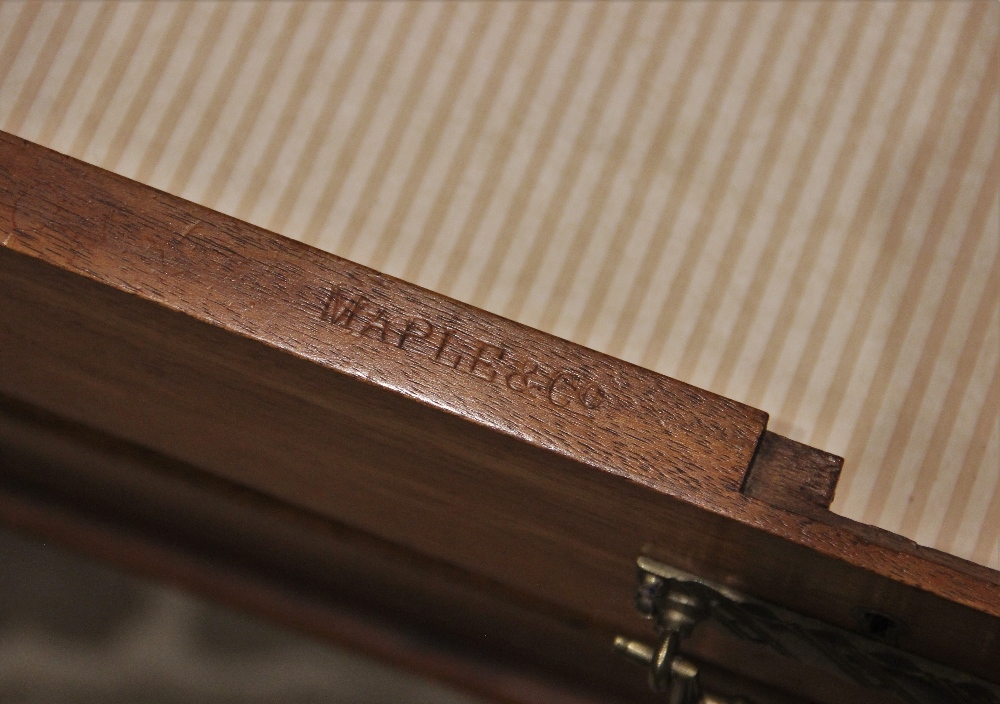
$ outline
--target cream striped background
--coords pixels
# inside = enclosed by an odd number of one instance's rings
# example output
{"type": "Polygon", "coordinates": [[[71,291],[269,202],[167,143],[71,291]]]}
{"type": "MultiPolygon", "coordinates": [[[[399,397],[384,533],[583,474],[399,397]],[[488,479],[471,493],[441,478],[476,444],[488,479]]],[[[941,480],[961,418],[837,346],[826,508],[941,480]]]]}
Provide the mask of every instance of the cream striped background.
{"type": "Polygon", "coordinates": [[[834,510],[1000,569],[1000,371],[998,161],[1000,153],[999,6],[993,2],[934,3],[704,2],[529,4],[425,3],[0,3],[0,128],[512,318],[763,408],[772,414],[771,429],[847,456],[834,510]]]}

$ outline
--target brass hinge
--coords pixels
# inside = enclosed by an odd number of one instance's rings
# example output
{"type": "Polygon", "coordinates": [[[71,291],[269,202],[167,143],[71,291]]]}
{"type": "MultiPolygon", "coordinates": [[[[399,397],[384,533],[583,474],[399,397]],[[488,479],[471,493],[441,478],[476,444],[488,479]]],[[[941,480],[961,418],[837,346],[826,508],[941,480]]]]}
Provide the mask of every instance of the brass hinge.
{"type": "MultiPolygon", "coordinates": [[[[750,704],[747,698],[716,695],[702,690],[697,664],[680,654],[680,644],[700,624],[711,620],[735,637],[761,644],[793,660],[830,669],[859,685],[885,689],[907,704],[1000,704],[1000,687],[975,677],[920,658],[875,638],[862,636],[754,598],[730,588],[645,557],[639,557],[635,606],[644,617],[653,619],[658,636],[655,646],[620,636],[613,643],[618,652],[648,668],[650,688],[669,693],[670,704],[750,704]]],[[[874,613],[881,631],[899,627],[891,621],[874,613]]]]}

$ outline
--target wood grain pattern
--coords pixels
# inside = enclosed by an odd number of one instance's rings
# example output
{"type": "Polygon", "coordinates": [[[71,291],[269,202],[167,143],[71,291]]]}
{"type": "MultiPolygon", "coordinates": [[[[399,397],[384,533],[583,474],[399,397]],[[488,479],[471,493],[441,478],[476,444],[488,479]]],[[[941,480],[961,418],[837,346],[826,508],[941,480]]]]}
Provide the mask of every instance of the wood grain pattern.
{"type": "Polygon", "coordinates": [[[763,413],[488,314],[7,135],[0,140],[0,292],[0,391],[291,504],[410,548],[611,628],[640,636],[630,602],[634,558],[642,553],[842,626],[854,629],[859,607],[885,613],[907,626],[900,647],[995,681],[1000,671],[1000,579],[996,573],[829,514],[807,516],[740,492],[767,418],[763,413]]]}
{"type": "Polygon", "coordinates": [[[124,188],[124,180],[104,177],[94,189],[62,190],[58,203],[32,194],[49,192],[55,182],[92,181],[65,161],[47,161],[33,181],[23,181],[39,155],[7,151],[8,192],[11,229],[4,246],[174,308],[190,311],[205,322],[259,339],[274,347],[430,405],[657,488],[674,487],[695,495],[706,480],[720,482],[711,490],[738,489],[767,420],[764,413],[569,343],[556,342],[549,336],[341,260],[235,224],[231,219],[200,211],[197,218],[175,199],[154,197],[146,189],[124,188]],[[202,297],[205,270],[222,273],[211,298],[202,297]],[[143,280],[143,272],[160,271],[158,282],[143,280]],[[130,214],[142,211],[146,222],[135,223],[130,214]]]}
{"type": "Polygon", "coordinates": [[[766,501],[772,505],[798,512],[815,513],[816,509],[828,509],[834,497],[843,462],[842,458],[818,450],[767,431],[762,438],[753,464],[747,475],[742,491],[746,495],[766,501]]]}
{"type": "Polygon", "coordinates": [[[8,0],[0,4],[0,129],[517,321],[769,411],[769,429],[847,458],[832,511],[1000,570],[1000,346],[997,341],[1000,150],[999,72],[1000,5],[983,0],[810,3],[746,1],[665,3],[466,3],[451,11],[437,2],[348,4],[243,2],[229,9],[209,0],[195,4],[8,0]]]}
{"type": "MultiPolygon", "coordinates": [[[[494,701],[522,704],[659,702],[631,663],[608,655],[608,644],[615,632],[589,624],[550,603],[525,599],[501,585],[220,479],[194,468],[0,396],[0,523],[122,566],[205,594],[212,598],[469,689],[494,701]]],[[[725,669],[706,665],[706,681],[715,691],[752,695],[758,704],[836,704],[847,699],[861,704],[884,704],[883,693],[861,689],[823,670],[791,671],[779,656],[764,657],[714,635],[685,644],[689,657],[726,662],[725,669]]]]}

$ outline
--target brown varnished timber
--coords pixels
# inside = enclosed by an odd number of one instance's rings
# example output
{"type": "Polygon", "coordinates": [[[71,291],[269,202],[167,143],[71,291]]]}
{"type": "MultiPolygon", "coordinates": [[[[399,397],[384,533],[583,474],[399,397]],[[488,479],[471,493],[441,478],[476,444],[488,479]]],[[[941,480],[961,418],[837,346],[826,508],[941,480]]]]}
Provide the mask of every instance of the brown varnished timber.
{"type": "Polygon", "coordinates": [[[0,147],[0,392],[195,466],[224,479],[417,551],[607,628],[639,635],[631,604],[635,557],[642,553],[842,627],[855,628],[859,610],[875,610],[904,624],[899,647],[997,682],[1000,675],[1000,586],[997,573],[832,515],[820,505],[830,464],[811,489],[769,478],[796,477],[813,450],[764,444],[748,477],[767,420],[764,413],[511,322],[4,134],[0,147]]]}
{"type": "MultiPolygon", "coordinates": [[[[594,626],[546,602],[525,599],[498,584],[235,485],[175,461],[0,396],[0,524],[204,594],[215,599],[469,689],[492,700],[526,704],[658,702],[632,664],[608,654],[614,632],[594,626]]],[[[757,704],[834,704],[848,699],[856,704],[882,704],[885,693],[862,689],[824,671],[792,672],[777,655],[767,659],[741,651],[742,641],[718,642],[709,635],[685,646],[688,656],[703,660],[724,654],[725,669],[704,664],[706,684],[718,692],[753,696],[757,704]]]]}
{"type": "Polygon", "coordinates": [[[828,508],[832,502],[844,460],[836,456],[766,431],[759,444],[755,460],[747,473],[742,491],[747,496],[768,502],[773,506],[808,515],[814,515],[828,508]]]}

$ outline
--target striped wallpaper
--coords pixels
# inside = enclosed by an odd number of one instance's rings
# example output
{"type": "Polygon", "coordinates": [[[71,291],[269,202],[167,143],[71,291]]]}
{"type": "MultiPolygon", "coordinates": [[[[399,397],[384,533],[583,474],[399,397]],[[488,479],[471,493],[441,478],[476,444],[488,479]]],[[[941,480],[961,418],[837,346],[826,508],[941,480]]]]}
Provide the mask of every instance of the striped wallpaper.
{"type": "Polygon", "coordinates": [[[1000,569],[1000,312],[998,181],[1000,150],[1000,4],[985,2],[393,3],[84,3],[0,1],[0,128],[468,302],[765,409],[774,430],[847,457],[834,510],[992,567],[1000,569]]]}

